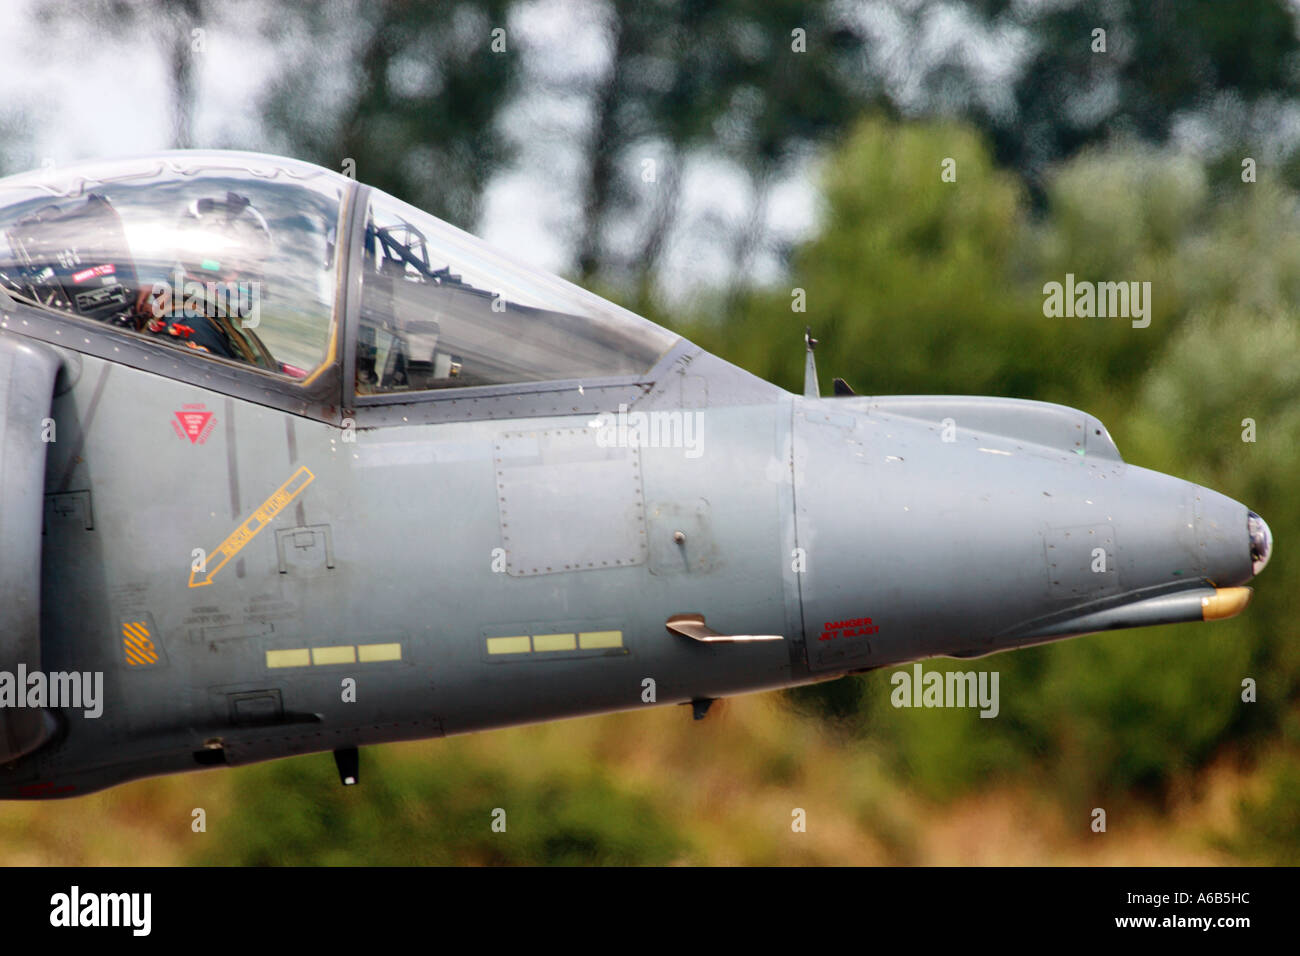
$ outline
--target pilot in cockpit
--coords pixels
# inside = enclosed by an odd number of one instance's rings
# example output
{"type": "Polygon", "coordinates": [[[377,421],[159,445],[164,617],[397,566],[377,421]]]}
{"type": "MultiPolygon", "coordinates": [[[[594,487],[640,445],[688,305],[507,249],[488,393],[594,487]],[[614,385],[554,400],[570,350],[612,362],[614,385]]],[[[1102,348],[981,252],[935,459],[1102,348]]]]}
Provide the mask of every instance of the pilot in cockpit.
{"type": "Polygon", "coordinates": [[[176,225],[176,261],[168,280],[140,286],[134,306],[139,330],[176,339],[181,345],[265,367],[276,367],[256,336],[245,331],[256,327],[259,316],[265,263],[272,253],[273,241],[265,219],[248,198],[229,191],[224,198],[203,197],[190,202],[176,225]]]}

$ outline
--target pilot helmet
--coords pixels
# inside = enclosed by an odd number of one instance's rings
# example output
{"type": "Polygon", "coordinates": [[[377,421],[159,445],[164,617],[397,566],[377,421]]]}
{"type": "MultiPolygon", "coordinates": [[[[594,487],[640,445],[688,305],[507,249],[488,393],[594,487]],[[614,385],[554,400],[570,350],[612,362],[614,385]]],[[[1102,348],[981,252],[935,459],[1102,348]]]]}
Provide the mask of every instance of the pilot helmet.
{"type": "Polygon", "coordinates": [[[225,198],[203,197],[191,201],[177,224],[179,243],[179,263],[186,273],[200,281],[260,281],[265,274],[267,261],[272,254],[274,242],[266,219],[248,197],[227,191],[225,198]]]}

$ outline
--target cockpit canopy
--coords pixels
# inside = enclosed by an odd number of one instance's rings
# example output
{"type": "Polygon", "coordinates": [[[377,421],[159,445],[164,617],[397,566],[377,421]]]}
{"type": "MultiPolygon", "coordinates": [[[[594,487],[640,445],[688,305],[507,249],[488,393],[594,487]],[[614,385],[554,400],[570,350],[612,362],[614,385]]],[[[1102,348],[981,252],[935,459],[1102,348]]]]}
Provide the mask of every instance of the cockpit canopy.
{"type": "Polygon", "coordinates": [[[0,182],[0,283],[14,296],[168,344],[295,378],[303,378],[325,361],[332,336],[341,202],[350,183],[344,177],[303,164],[246,157],[183,153],[22,175],[0,182]]]}
{"type": "Polygon", "coordinates": [[[557,277],[522,266],[491,246],[417,209],[376,191],[370,199],[362,257],[362,291],[357,354],[356,393],[371,394],[457,387],[634,375],[647,372],[676,339],[663,329],[557,277]]]}
{"type": "Polygon", "coordinates": [[[18,300],[168,346],[295,381],[311,381],[342,354],[338,338],[346,318],[356,343],[355,385],[358,396],[645,374],[677,338],[665,330],[554,276],[523,266],[479,240],[377,190],[360,190],[354,181],[325,169],[277,157],[224,152],[170,152],[148,157],[28,173],[0,181],[0,288],[18,300]],[[342,316],[344,265],[361,278],[356,316],[342,316]],[[364,236],[352,244],[347,225],[356,202],[365,201],[364,236]],[[359,247],[359,261],[347,263],[347,251],[359,247]]]}

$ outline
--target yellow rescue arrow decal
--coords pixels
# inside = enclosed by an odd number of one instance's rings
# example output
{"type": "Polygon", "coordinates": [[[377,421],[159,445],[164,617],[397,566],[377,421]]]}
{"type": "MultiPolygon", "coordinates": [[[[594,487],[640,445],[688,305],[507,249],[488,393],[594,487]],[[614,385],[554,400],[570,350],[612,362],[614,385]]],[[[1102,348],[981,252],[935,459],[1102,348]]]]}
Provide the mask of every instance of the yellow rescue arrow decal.
{"type": "Polygon", "coordinates": [[[195,579],[205,571],[190,570],[189,588],[205,586],[211,583],[216,574],[250,541],[286,507],[315,477],[305,466],[300,468],[283,484],[245,521],[237,528],[215,549],[207,556],[205,577],[195,579]]]}

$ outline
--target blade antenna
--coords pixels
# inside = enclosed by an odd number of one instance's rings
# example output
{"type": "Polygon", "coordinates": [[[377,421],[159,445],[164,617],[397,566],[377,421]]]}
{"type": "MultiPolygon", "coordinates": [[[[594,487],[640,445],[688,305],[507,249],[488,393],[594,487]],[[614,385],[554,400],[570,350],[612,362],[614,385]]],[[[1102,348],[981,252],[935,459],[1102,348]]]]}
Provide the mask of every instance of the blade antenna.
{"type": "Polygon", "coordinates": [[[820,398],[820,393],[815,363],[814,352],[818,341],[811,336],[811,329],[809,325],[805,331],[806,355],[804,393],[804,398],[820,398]]]}

